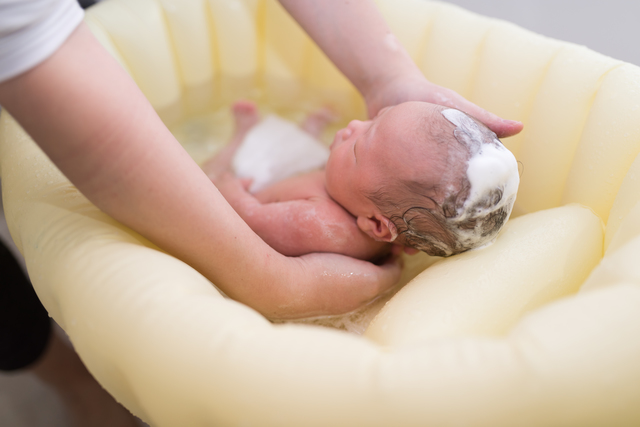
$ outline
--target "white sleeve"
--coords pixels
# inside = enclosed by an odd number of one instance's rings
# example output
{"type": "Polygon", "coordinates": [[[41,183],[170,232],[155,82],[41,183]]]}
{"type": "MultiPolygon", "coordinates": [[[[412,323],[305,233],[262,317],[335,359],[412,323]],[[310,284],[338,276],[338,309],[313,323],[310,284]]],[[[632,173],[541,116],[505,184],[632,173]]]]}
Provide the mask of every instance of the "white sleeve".
{"type": "Polygon", "coordinates": [[[84,14],[76,0],[0,0],[0,82],[16,76],[32,68],[45,60],[57,50],[80,23],[84,14]]]}

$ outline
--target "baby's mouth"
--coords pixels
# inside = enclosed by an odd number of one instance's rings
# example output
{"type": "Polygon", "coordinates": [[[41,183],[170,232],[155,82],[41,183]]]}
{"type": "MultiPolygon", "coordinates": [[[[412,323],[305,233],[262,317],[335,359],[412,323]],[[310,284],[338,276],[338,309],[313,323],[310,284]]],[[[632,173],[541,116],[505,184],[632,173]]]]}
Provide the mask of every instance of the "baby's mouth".
{"type": "Polygon", "coordinates": [[[347,128],[343,128],[343,129],[338,130],[335,135],[333,141],[330,146],[330,150],[341,143],[350,136],[350,132],[345,137],[345,132],[349,131],[348,130],[347,128]]]}
{"type": "Polygon", "coordinates": [[[342,138],[343,129],[337,131],[332,142],[329,147],[331,151],[334,147],[334,146],[338,144],[342,139],[341,136],[342,138]]]}

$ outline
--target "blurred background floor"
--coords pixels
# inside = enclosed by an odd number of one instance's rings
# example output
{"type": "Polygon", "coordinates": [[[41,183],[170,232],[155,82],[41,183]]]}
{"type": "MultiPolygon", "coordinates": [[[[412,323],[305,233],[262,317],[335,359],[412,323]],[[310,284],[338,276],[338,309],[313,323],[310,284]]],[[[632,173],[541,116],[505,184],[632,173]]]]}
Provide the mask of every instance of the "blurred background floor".
{"type": "MultiPolygon", "coordinates": [[[[68,418],[57,395],[37,379],[34,375],[24,372],[6,373],[2,372],[0,376],[0,426],[5,427],[64,427],[69,425],[68,418]]],[[[19,252],[11,240],[2,209],[2,204],[0,199],[0,238],[10,250],[14,253],[26,272],[23,259],[19,256],[19,252]]]]}
{"type": "MultiPolygon", "coordinates": [[[[640,65],[640,27],[637,23],[637,18],[640,14],[640,2],[627,0],[610,0],[606,2],[599,0],[451,0],[452,3],[481,14],[507,20],[533,31],[547,36],[580,44],[614,58],[640,65]]],[[[0,374],[0,427],[63,427],[69,425],[67,416],[57,396],[30,374],[24,373],[0,374]]],[[[4,219],[0,208],[0,238],[10,240],[4,219]]]]}

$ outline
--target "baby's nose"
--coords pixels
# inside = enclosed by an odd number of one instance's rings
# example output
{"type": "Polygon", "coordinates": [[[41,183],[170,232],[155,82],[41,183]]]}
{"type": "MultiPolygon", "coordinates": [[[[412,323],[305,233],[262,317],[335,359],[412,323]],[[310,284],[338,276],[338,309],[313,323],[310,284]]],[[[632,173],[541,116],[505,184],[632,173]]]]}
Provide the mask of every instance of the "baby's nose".
{"type": "Polygon", "coordinates": [[[351,130],[352,132],[355,131],[364,125],[364,122],[359,120],[353,120],[348,124],[347,128],[351,130]]]}

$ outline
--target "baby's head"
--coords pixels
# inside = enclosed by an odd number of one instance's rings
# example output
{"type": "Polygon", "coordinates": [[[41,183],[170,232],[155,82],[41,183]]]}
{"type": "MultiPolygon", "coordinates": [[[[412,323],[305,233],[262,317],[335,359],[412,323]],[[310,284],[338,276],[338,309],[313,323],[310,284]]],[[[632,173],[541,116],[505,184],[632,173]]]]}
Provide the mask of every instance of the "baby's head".
{"type": "Polygon", "coordinates": [[[393,242],[421,250],[431,255],[448,256],[481,246],[493,240],[511,213],[519,182],[517,163],[513,155],[500,143],[495,134],[475,119],[457,110],[422,102],[410,102],[383,109],[372,121],[354,121],[336,134],[326,168],[326,189],[330,196],[356,217],[359,228],[377,240],[393,242]]]}

